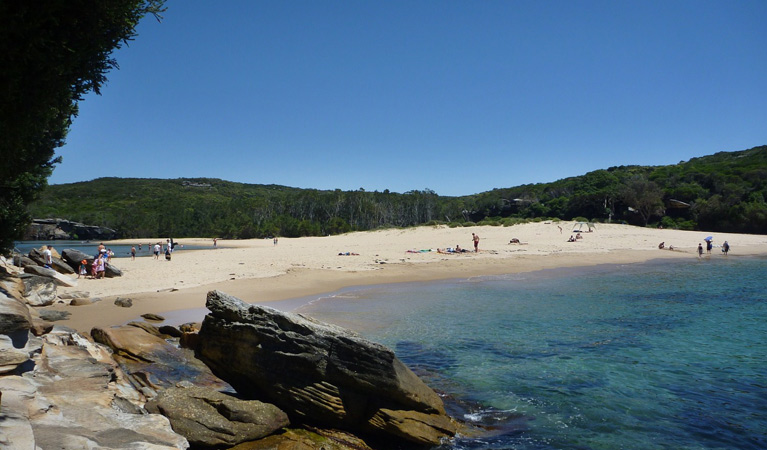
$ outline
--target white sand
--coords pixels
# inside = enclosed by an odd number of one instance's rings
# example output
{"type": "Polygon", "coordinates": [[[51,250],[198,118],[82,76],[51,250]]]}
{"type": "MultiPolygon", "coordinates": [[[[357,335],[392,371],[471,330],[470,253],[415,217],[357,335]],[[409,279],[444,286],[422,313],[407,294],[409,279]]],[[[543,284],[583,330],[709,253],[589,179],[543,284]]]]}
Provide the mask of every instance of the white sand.
{"type": "MultiPolygon", "coordinates": [[[[73,313],[70,319],[59,323],[87,332],[94,326],[120,324],[147,312],[160,313],[177,310],[203,307],[207,290],[219,289],[250,302],[264,302],[330,292],[346,286],[444,279],[529,271],[549,268],[612,263],[633,263],[659,258],[695,259],[697,246],[708,235],[714,235],[714,251],[703,258],[725,258],[719,247],[726,239],[732,247],[728,258],[767,254],[767,236],[652,229],[622,225],[599,224],[593,233],[582,232],[583,239],[573,243],[567,243],[575,222],[545,222],[502,227],[449,228],[445,226],[361,232],[329,237],[281,238],[276,246],[271,240],[218,241],[218,249],[213,249],[212,239],[177,239],[181,244],[210,246],[211,250],[176,250],[171,261],[142,257],[132,261],[128,258],[117,258],[112,263],[124,273],[122,277],[98,280],[80,279],[76,288],[59,288],[59,292],[84,291],[103,300],[93,305],[56,307],[73,313]],[[459,246],[472,250],[471,232],[481,236],[480,253],[440,254],[435,249],[459,246]],[[121,309],[112,303],[115,296],[132,297],[135,306],[121,309]],[[676,250],[658,250],[658,244],[663,241],[676,250]],[[525,244],[508,244],[511,238],[516,238],[525,244]],[[358,256],[338,256],[342,252],[358,253],[358,256]],[[424,253],[407,253],[423,249],[433,249],[424,253]]],[[[139,242],[154,242],[165,239],[143,239],[139,242]]],[[[128,244],[139,241],[124,240],[119,242],[128,244]]]]}

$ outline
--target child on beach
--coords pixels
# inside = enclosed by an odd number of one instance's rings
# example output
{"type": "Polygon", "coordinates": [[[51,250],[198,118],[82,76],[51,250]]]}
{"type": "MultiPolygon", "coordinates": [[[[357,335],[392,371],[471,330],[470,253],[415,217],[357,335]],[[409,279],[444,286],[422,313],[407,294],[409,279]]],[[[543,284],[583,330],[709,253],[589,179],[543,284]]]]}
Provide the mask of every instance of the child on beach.
{"type": "Polygon", "coordinates": [[[82,276],[87,276],[87,260],[83,259],[85,260],[82,260],[79,266],[78,273],[78,279],[82,276]]]}

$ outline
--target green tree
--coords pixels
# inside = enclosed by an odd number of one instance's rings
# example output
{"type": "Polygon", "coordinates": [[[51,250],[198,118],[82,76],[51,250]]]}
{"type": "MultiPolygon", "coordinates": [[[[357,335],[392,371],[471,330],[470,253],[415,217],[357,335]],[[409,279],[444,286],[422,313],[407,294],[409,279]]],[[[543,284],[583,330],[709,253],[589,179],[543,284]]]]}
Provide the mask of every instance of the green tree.
{"type": "Polygon", "coordinates": [[[641,175],[636,175],[628,179],[622,190],[622,201],[640,215],[643,221],[643,225],[647,227],[650,217],[656,215],[662,215],[664,211],[663,204],[663,193],[659,186],[654,182],[641,175]]]}
{"type": "Polygon", "coordinates": [[[22,237],[30,218],[26,208],[47,184],[47,179],[60,159],[55,157],[55,149],[62,146],[73,119],[78,113],[77,104],[85,94],[92,91],[98,94],[109,70],[118,66],[111,53],[136,36],[135,28],[141,18],[148,14],[158,17],[163,10],[164,0],[40,0],[36,1],[0,1],[0,122],[0,244],[0,252],[5,254],[12,246],[13,240],[22,237]]]}

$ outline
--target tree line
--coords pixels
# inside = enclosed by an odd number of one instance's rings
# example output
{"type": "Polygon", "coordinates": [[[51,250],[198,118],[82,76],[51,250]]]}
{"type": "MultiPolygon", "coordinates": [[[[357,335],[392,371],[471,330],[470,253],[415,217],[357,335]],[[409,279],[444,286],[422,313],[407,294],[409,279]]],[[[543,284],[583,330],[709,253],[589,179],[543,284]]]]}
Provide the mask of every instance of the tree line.
{"type": "Polygon", "coordinates": [[[479,224],[510,225],[521,221],[554,219],[625,223],[681,229],[753,233],[767,233],[767,145],[738,152],[723,152],[668,166],[619,166],[553,182],[497,189],[474,195],[454,197],[440,196],[430,189],[415,190],[404,193],[304,189],[275,185],[246,184],[205,178],[167,180],[157,179],[102,178],[86,182],[49,186],[38,200],[30,205],[29,212],[36,218],[61,218],[115,229],[124,237],[164,236],[241,238],[318,236],[388,227],[405,227],[428,224],[463,226],[479,224]]]}

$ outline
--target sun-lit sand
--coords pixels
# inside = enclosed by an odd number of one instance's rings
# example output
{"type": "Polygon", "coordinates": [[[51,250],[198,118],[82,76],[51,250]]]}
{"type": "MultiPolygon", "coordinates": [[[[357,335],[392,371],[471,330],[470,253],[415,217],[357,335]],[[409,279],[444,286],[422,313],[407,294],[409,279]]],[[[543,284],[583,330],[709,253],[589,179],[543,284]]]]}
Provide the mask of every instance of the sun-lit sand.
{"type": "MultiPolygon", "coordinates": [[[[715,247],[709,259],[725,258],[719,247],[726,239],[732,247],[729,258],[767,254],[767,236],[652,229],[624,225],[598,224],[595,232],[582,232],[583,239],[573,243],[566,242],[573,232],[574,222],[546,222],[503,227],[450,228],[445,226],[359,232],[327,237],[281,238],[276,246],[271,240],[258,239],[239,241],[219,240],[215,250],[211,239],[177,239],[180,244],[209,246],[210,250],[177,250],[170,261],[148,257],[115,259],[112,263],[124,273],[122,277],[94,280],[81,278],[75,288],[59,288],[59,294],[80,291],[102,300],[91,305],[79,306],[58,305],[54,308],[71,312],[71,318],[58,323],[87,333],[92,327],[122,324],[149,312],[161,314],[171,311],[204,308],[206,291],[217,288],[253,304],[332,292],[343,287],[402,282],[425,281],[531,271],[550,268],[632,263],[661,258],[697,259],[697,246],[707,235],[713,235],[715,247]],[[480,235],[479,253],[441,254],[435,250],[458,246],[472,250],[471,232],[480,235]],[[118,296],[132,298],[133,306],[129,308],[116,306],[113,299],[118,296]],[[674,246],[674,250],[658,250],[659,242],[674,246]],[[512,238],[518,238],[523,244],[509,244],[512,238]],[[347,252],[358,255],[338,255],[347,252]]],[[[116,241],[128,243],[165,241],[165,238],[116,241]]]]}

